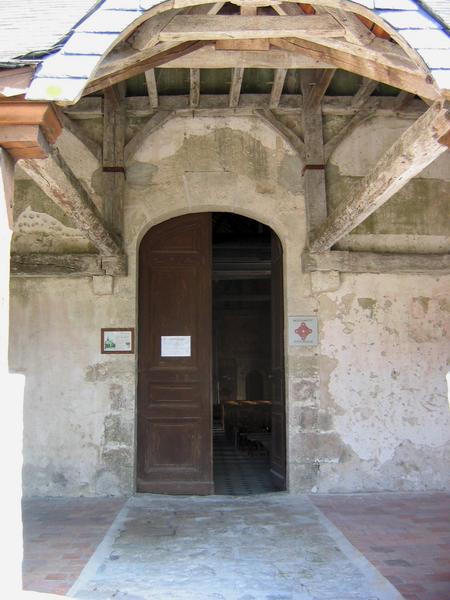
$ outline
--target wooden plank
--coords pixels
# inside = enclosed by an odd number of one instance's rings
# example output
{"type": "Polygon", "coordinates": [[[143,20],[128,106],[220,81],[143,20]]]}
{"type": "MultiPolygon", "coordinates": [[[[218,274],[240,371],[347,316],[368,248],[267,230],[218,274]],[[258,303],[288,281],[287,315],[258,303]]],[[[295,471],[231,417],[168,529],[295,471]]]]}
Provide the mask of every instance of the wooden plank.
{"type": "Polygon", "coordinates": [[[314,39],[318,37],[343,37],[345,30],[329,15],[297,16],[246,16],[208,15],[202,16],[180,15],[174,17],[159,34],[160,41],[176,42],[204,40],[263,38],[282,38],[292,36],[304,37],[308,39],[314,39]]]}
{"type": "MultiPolygon", "coordinates": [[[[304,93],[303,91],[304,100],[303,104],[305,109],[308,109],[312,112],[317,111],[328,88],[335,73],[336,69],[327,69],[325,70],[311,71],[307,74],[313,76],[308,78],[308,85],[304,87],[304,93]]],[[[303,78],[307,73],[303,73],[303,78]]]]}
{"type": "Polygon", "coordinates": [[[124,154],[125,164],[129,164],[132,160],[137,152],[148,137],[163,126],[173,115],[173,111],[168,111],[158,110],[138,131],[132,139],[125,146],[124,154]]]}
{"type": "Polygon", "coordinates": [[[229,103],[229,108],[236,108],[239,104],[239,100],[240,94],[244,73],[244,68],[234,68],[232,74],[232,79],[230,88],[229,103]]]}
{"type": "MultiPolygon", "coordinates": [[[[276,47],[294,52],[298,52],[334,66],[387,84],[425,97],[433,100],[439,98],[439,93],[427,74],[421,71],[410,61],[394,55],[389,55],[385,52],[376,50],[374,45],[363,51],[363,47],[338,41],[334,42],[332,38],[326,39],[321,39],[319,43],[303,39],[291,38],[286,40],[272,39],[270,43],[276,47]]],[[[375,40],[376,42],[385,40],[375,40]]]]}
{"type": "Polygon", "coordinates": [[[194,108],[198,107],[200,99],[200,69],[190,69],[190,107],[194,108]]]}
{"type": "Polygon", "coordinates": [[[355,95],[353,99],[352,104],[355,108],[362,108],[372,94],[378,86],[378,82],[367,78],[363,78],[362,84],[355,95]]]}
{"type": "Polygon", "coordinates": [[[200,15],[209,14],[211,15],[216,14],[220,11],[225,4],[225,2],[217,2],[213,4],[203,4],[195,6],[192,6],[184,11],[186,15],[187,14],[196,14],[200,15]]]}
{"type": "Polygon", "coordinates": [[[103,215],[108,228],[115,233],[118,237],[122,237],[123,223],[123,198],[125,185],[124,164],[124,151],[126,124],[125,103],[125,85],[121,84],[104,90],[103,115],[103,215]]]}
{"type": "Polygon", "coordinates": [[[149,100],[150,107],[153,109],[158,107],[158,92],[156,78],[155,73],[155,69],[150,69],[144,72],[149,100]]]}
{"type": "Polygon", "coordinates": [[[392,273],[396,274],[407,273],[416,273],[442,275],[450,273],[450,254],[403,254],[360,252],[338,251],[316,253],[304,252],[302,256],[302,267],[304,272],[327,271],[333,271],[353,273],[392,273]]]}
{"type": "Polygon", "coordinates": [[[23,94],[25,94],[30,84],[34,74],[35,68],[34,66],[32,67],[25,67],[14,69],[10,69],[0,70],[0,96],[7,97],[11,97],[23,94]]]}
{"type": "Polygon", "coordinates": [[[364,122],[372,118],[376,115],[376,110],[370,111],[361,111],[353,115],[341,129],[324,145],[324,155],[325,165],[328,162],[332,154],[347,137],[358,127],[364,122]]]}
{"type": "Polygon", "coordinates": [[[62,254],[30,253],[28,254],[13,254],[11,257],[11,275],[15,277],[82,277],[112,275],[117,276],[125,276],[127,273],[127,263],[126,256],[122,255],[112,256],[102,256],[99,254],[62,254]]]}
{"type": "Polygon", "coordinates": [[[411,179],[448,149],[440,140],[450,131],[450,102],[436,102],[413,125],[409,127],[381,158],[370,172],[354,188],[353,193],[334,210],[325,223],[318,231],[310,247],[312,251],[320,252],[328,249],[381,206],[411,179]]]}
{"type": "Polygon", "coordinates": [[[279,3],[273,3],[272,7],[279,15],[284,16],[282,15],[291,16],[296,16],[305,14],[298,4],[296,3],[284,2],[279,3]]]}
{"type": "Polygon", "coordinates": [[[287,69],[276,69],[275,74],[274,80],[272,86],[269,104],[270,108],[274,108],[278,107],[281,97],[282,93],[287,72],[287,69]]]}
{"type": "Polygon", "coordinates": [[[266,123],[272,129],[278,134],[282,136],[285,140],[294,150],[302,160],[304,160],[305,150],[305,146],[303,141],[299,136],[276,117],[274,113],[270,110],[263,110],[259,109],[254,111],[256,115],[266,123]]]}
{"type": "Polygon", "coordinates": [[[68,216],[72,218],[76,226],[80,228],[101,252],[108,255],[121,253],[121,248],[116,238],[109,230],[87,192],[67,165],[58,150],[51,146],[47,150],[48,155],[46,159],[36,160],[21,159],[18,164],[29,176],[68,216]]]}

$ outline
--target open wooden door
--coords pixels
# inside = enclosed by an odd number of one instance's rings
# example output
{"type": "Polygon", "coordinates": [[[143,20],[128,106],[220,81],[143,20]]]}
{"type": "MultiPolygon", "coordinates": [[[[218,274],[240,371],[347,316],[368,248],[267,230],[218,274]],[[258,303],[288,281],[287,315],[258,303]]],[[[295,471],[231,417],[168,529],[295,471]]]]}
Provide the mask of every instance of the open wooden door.
{"type": "Polygon", "coordinates": [[[206,213],[182,216],[163,223],[151,229],[141,242],[139,257],[139,320],[137,478],[137,490],[143,492],[178,494],[208,494],[213,492],[212,469],[212,435],[210,390],[211,374],[212,303],[211,298],[211,215],[206,213]]]}
{"type": "Polygon", "coordinates": [[[271,332],[272,344],[271,367],[271,390],[272,394],[271,417],[271,476],[275,487],[281,490],[286,490],[286,434],[285,401],[284,358],[284,316],[283,293],[283,260],[281,243],[276,235],[272,232],[271,251],[271,332]]]}

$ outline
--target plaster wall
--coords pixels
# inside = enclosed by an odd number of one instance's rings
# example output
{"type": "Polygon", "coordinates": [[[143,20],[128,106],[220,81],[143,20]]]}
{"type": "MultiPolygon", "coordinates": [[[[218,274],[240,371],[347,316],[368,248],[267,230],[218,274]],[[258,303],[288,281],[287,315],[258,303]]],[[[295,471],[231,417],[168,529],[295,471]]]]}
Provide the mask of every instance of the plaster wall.
{"type": "Polygon", "coordinates": [[[140,240],[152,225],[187,212],[234,211],[267,224],[278,234],[284,249],[285,315],[318,315],[320,320],[320,346],[311,349],[286,346],[286,377],[288,437],[288,485],[290,491],[346,491],[380,489],[450,489],[450,417],[445,380],[449,307],[447,297],[450,279],[415,276],[350,275],[312,276],[301,273],[300,258],[307,236],[300,159],[285,142],[257,118],[202,118],[180,117],[171,120],[142,145],[127,169],[124,240],[129,262],[129,276],[115,278],[113,292],[88,278],[16,278],[11,285],[11,367],[26,375],[24,455],[24,486],[27,495],[128,494],[134,490],[136,356],[105,356],[100,353],[100,327],[136,327],[136,254],[140,240]]]}

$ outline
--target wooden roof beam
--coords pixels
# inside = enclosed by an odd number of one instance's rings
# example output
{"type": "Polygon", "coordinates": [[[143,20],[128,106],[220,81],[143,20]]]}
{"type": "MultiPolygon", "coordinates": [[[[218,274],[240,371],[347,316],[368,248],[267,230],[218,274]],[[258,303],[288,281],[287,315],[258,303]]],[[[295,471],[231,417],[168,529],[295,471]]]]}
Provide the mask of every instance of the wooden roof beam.
{"type": "Polygon", "coordinates": [[[248,16],[210,15],[200,16],[180,15],[175,17],[159,32],[159,39],[164,42],[179,42],[201,40],[276,38],[282,38],[292,36],[297,36],[312,39],[319,37],[342,37],[345,31],[331,15],[309,16],[304,15],[296,16],[248,16]]]}
{"type": "Polygon", "coordinates": [[[413,125],[409,127],[381,158],[369,174],[360,181],[345,201],[341,202],[318,230],[310,247],[312,252],[322,252],[329,249],[344,236],[351,231],[381,206],[409,181],[449,148],[450,142],[450,102],[437,101],[413,125]]]}
{"type": "Polygon", "coordinates": [[[422,71],[391,43],[377,39],[369,47],[359,46],[331,38],[313,41],[297,38],[271,39],[271,44],[276,47],[285,50],[302,54],[334,66],[360,75],[410,92],[434,100],[439,99],[439,92],[427,74],[422,71]],[[387,42],[389,51],[385,50],[387,42]]]}

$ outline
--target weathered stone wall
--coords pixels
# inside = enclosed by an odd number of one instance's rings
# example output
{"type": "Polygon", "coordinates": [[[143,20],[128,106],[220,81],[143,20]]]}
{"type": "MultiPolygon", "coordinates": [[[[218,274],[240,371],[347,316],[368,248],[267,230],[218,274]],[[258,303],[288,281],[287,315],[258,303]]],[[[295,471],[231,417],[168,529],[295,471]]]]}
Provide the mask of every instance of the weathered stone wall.
{"type": "MultiPolygon", "coordinates": [[[[419,276],[346,275],[341,278],[303,274],[299,263],[306,236],[301,161],[282,139],[256,118],[202,118],[180,117],[170,121],[143,145],[128,168],[125,208],[125,245],[129,260],[129,277],[115,279],[113,295],[101,294],[90,279],[14,279],[12,284],[11,323],[11,366],[26,375],[24,458],[26,494],[127,494],[134,490],[136,356],[105,356],[100,353],[100,327],[136,326],[136,254],[140,240],[152,225],[187,212],[234,211],[270,225],[283,243],[285,278],[285,315],[318,314],[320,321],[320,347],[303,349],[286,347],[289,489],[293,492],[303,491],[449,488],[450,420],[445,381],[445,332],[449,322],[448,302],[445,295],[450,279],[419,276]]],[[[331,185],[339,186],[338,177],[360,176],[360,172],[343,172],[343,163],[335,158],[328,175],[331,185]]],[[[358,164],[351,154],[361,152],[357,146],[347,149],[344,162],[358,164]]],[[[448,162],[433,167],[441,178],[448,162]]],[[[20,194],[30,193],[26,182],[20,194]]]]}

